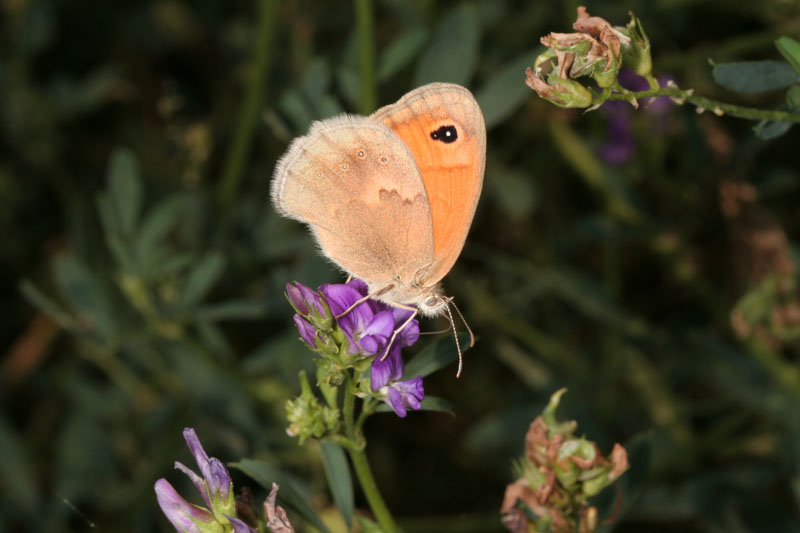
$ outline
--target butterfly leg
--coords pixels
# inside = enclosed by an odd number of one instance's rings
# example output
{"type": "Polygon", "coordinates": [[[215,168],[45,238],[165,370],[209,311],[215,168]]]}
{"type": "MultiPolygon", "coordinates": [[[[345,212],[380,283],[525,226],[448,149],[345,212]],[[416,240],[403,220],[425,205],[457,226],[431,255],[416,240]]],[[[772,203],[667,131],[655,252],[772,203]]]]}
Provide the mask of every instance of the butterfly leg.
{"type": "Polygon", "coordinates": [[[380,361],[383,361],[388,356],[389,350],[391,346],[395,340],[398,334],[404,330],[411,322],[416,316],[420,311],[415,307],[397,303],[392,303],[389,305],[402,309],[407,310],[412,312],[411,316],[399,327],[395,329],[391,337],[383,354],[380,358],[380,361]]]}
{"type": "Polygon", "coordinates": [[[362,303],[368,300],[386,293],[393,288],[393,284],[380,289],[361,298],[354,303],[341,313],[335,316],[336,320],[346,315],[350,312],[356,307],[362,303]]]}

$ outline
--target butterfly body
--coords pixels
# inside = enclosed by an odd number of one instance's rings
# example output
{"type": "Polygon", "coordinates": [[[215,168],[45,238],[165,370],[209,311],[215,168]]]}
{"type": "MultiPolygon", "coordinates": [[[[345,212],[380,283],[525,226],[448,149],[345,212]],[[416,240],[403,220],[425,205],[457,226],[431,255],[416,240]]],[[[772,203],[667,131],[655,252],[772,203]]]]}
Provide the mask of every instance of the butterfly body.
{"type": "Polygon", "coordinates": [[[391,305],[414,306],[424,315],[432,316],[442,312],[447,302],[439,282],[451,268],[462,248],[473,217],[482,185],[485,160],[485,128],[482,113],[469,91],[457,85],[437,83],[421,87],[409,93],[396,103],[380,109],[369,117],[343,115],[314,123],[307,135],[295,139],[277,165],[271,187],[272,200],[278,212],[308,225],[323,254],[349,274],[365,281],[374,297],[391,305]]]}

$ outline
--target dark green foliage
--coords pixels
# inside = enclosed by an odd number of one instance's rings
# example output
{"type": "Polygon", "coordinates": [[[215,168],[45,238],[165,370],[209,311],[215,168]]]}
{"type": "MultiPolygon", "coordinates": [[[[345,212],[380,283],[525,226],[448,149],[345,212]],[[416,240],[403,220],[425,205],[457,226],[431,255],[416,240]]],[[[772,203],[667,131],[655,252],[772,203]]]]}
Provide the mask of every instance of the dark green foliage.
{"type": "MultiPolygon", "coordinates": [[[[304,227],[276,216],[268,202],[268,178],[291,138],[306,132],[311,121],[360,107],[362,90],[355,16],[350,3],[167,1],[124,2],[32,0],[0,2],[0,226],[3,361],[0,371],[0,531],[171,531],[156,505],[152,484],[161,476],[191,494],[172,461],[190,462],[180,431],[193,426],[210,454],[236,466],[236,487],[250,486],[259,507],[274,480],[281,484],[279,499],[301,530],[350,508],[343,479],[331,498],[319,447],[301,447],[286,434],[285,401],[299,393],[298,371],[313,376],[312,355],[297,338],[283,286],[294,279],[311,286],[344,279],[319,254],[304,227]],[[242,108],[256,102],[256,120],[242,126],[242,108]],[[260,86],[254,80],[263,61],[269,66],[260,86]]],[[[614,113],[609,107],[590,113],[557,109],[524,86],[524,70],[541,51],[540,36],[569,30],[577,3],[487,1],[374,1],[376,101],[389,104],[422,81],[453,80],[472,88],[486,114],[489,131],[485,188],[465,251],[444,283],[478,337],[456,381],[452,333],[422,337],[406,368],[426,373],[427,412],[374,415],[365,428],[374,474],[391,510],[406,531],[500,531],[499,507],[528,426],[556,389],[570,389],[560,413],[605,450],[620,441],[630,453],[631,470],[621,478],[622,503],[614,531],[796,531],[800,508],[800,352],[796,333],[797,263],[800,129],[765,123],[757,139],[751,123],[675,105],[658,115],[646,106],[621,111],[635,146],[621,165],[603,159],[614,113]]],[[[706,96],[764,108],[797,107],[797,41],[775,39],[800,32],[800,7],[782,0],[653,2],[637,1],[590,4],[590,12],[623,26],[632,8],[648,30],[655,70],[706,96]],[[714,83],[707,61],[711,56],[719,67],[754,60],[784,65],[776,79],[746,72],[749,90],[782,90],[739,96],[714,83]]],[[[368,524],[363,495],[355,489],[353,522],[368,524]]],[[[614,489],[596,501],[604,520],[616,509],[614,489]]],[[[446,329],[447,320],[422,321],[423,332],[446,329]]],[[[326,454],[331,473],[343,464],[326,454]]]]}

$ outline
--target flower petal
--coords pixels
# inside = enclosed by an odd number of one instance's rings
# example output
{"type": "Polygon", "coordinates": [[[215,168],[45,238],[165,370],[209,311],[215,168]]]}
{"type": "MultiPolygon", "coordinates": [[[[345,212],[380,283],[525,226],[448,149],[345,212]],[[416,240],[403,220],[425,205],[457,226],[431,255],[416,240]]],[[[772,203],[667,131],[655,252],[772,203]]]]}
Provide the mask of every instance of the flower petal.
{"type": "Polygon", "coordinates": [[[401,394],[393,388],[389,388],[388,393],[388,400],[387,402],[396,414],[401,418],[405,418],[407,413],[404,403],[403,403],[401,394]]]}
{"type": "Polygon", "coordinates": [[[297,327],[301,337],[309,346],[314,349],[318,348],[318,345],[316,337],[317,330],[315,327],[299,314],[294,314],[294,321],[297,327]]]}
{"type": "Polygon", "coordinates": [[[291,304],[301,315],[308,316],[311,314],[322,316],[326,314],[325,307],[322,301],[322,296],[316,291],[298,282],[291,284],[286,284],[287,295],[291,304]]]}
{"type": "Polygon", "coordinates": [[[376,357],[371,366],[371,387],[373,392],[375,392],[392,382],[401,378],[404,371],[404,367],[399,344],[394,343],[385,359],[381,362],[380,357],[376,357]]]}
{"type": "MultiPolygon", "coordinates": [[[[320,291],[323,293],[334,316],[338,316],[363,297],[355,288],[342,284],[325,284],[320,287],[320,291]]],[[[349,316],[355,309],[351,312],[344,316],[349,316]]]]}
{"type": "Polygon", "coordinates": [[[387,339],[391,337],[394,331],[395,325],[393,314],[389,311],[382,311],[374,315],[374,316],[362,332],[363,335],[378,335],[387,339]]]}
{"type": "Polygon", "coordinates": [[[299,283],[292,284],[287,282],[286,287],[286,294],[292,306],[300,313],[307,315],[308,313],[308,308],[304,300],[303,295],[298,286],[299,283]]]}
{"type": "MultiPolygon", "coordinates": [[[[396,382],[391,386],[398,390],[407,398],[415,403],[421,402],[424,398],[424,389],[422,376],[421,375],[409,380],[396,382]]],[[[418,404],[415,408],[413,409],[419,409],[418,404]]]]}
{"type": "Polygon", "coordinates": [[[389,387],[388,395],[389,403],[398,416],[404,417],[406,412],[406,407],[417,411],[421,406],[420,402],[424,399],[424,390],[422,380],[422,376],[419,376],[414,379],[392,383],[389,387]]]}
{"type": "Polygon", "coordinates": [[[207,505],[211,508],[212,504],[210,500],[209,500],[204,479],[189,468],[180,462],[176,461],[175,460],[174,467],[188,476],[199,492],[207,505]]]}
{"type": "Polygon", "coordinates": [[[197,522],[204,523],[213,523],[215,520],[213,514],[207,510],[191,504],[181,497],[166,479],[162,478],[155,482],[154,488],[156,493],[157,500],[164,514],[177,530],[186,533],[203,533],[197,522]]]}
{"type": "Polygon", "coordinates": [[[359,292],[362,297],[367,296],[368,294],[368,288],[367,284],[363,281],[359,279],[351,279],[346,285],[355,289],[359,292]]]}

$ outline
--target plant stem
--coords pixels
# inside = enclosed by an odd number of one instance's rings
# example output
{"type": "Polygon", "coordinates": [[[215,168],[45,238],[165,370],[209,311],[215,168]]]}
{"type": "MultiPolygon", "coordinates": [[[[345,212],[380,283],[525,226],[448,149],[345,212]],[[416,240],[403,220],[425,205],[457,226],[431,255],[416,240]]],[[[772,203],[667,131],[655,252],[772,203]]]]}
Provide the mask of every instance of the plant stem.
{"type": "Polygon", "coordinates": [[[355,396],[352,390],[352,383],[346,383],[344,396],[343,411],[347,436],[351,442],[356,443],[356,445],[346,447],[361,488],[374,515],[382,530],[386,533],[393,533],[397,531],[397,527],[392,516],[381,495],[372,473],[364,450],[365,446],[363,436],[356,429],[354,418],[354,412],[355,396]]]}
{"type": "Polygon", "coordinates": [[[253,134],[260,116],[259,110],[264,96],[264,88],[271,57],[270,49],[275,19],[275,0],[260,0],[258,10],[258,21],[256,29],[253,61],[247,82],[246,94],[242,104],[236,133],[226,156],[218,191],[218,201],[223,208],[228,207],[236,197],[241,183],[245,163],[251,147],[253,134]]]}
{"type": "Polygon", "coordinates": [[[635,99],[654,97],[667,96],[686,101],[698,107],[698,110],[707,110],[719,115],[726,114],[735,117],[756,120],[762,120],[783,121],[800,123],[800,113],[784,111],[753,108],[718,101],[700,96],[694,95],[692,90],[685,90],[677,88],[660,88],[641,91],[625,91],[611,94],[607,99],[612,100],[622,100],[631,102],[635,99]]]}
{"type": "Polygon", "coordinates": [[[371,471],[365,452],[361,449],[352,449],[348,449],[353,466],[355,472],[368,503],[376,519],[384,533],[393,533],[397,531],[397,527],[391,514],[383,500],[371,471]]]}
{"type": "Polygon", "coordinates": [[[360,82],[360,98],[359,102],[360,112],[365,115],[370,115],[376,108],[376,92],[374,66],[374,61],[372,0],[355,0],[355,7],[357,23],[360,82]]]}

